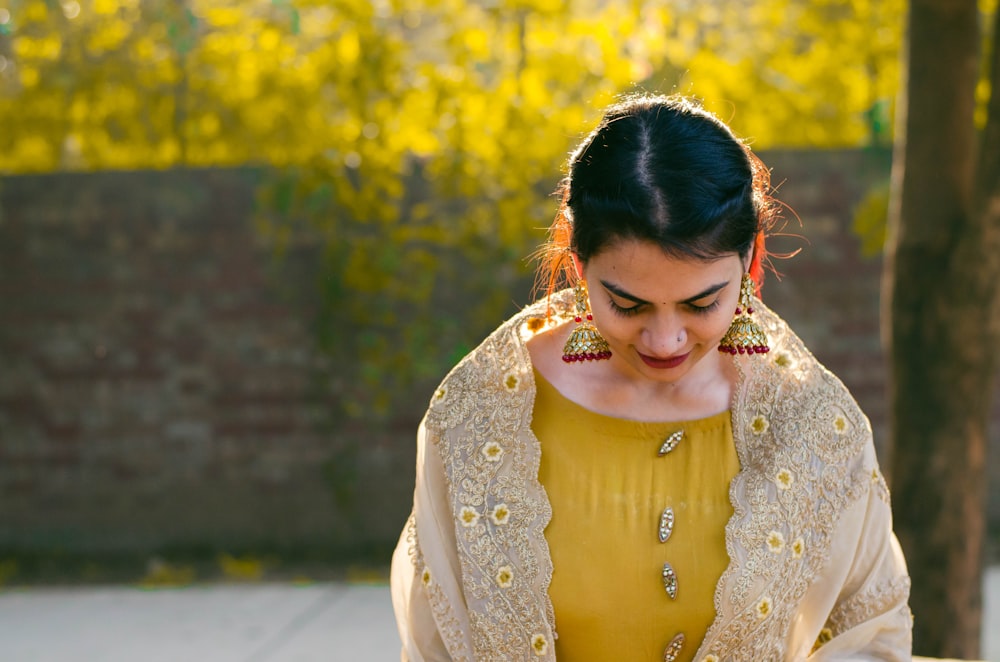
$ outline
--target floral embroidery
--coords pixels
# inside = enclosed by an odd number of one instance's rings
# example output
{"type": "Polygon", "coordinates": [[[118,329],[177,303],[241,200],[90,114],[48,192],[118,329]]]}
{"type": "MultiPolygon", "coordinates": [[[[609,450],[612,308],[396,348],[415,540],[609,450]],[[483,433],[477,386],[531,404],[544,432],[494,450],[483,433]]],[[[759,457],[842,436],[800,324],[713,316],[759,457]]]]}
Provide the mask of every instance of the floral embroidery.
{"type": "Polygon", "coordinates": [[[531,646],[536,656],[541,656],[545,655],[548,649],[548,642],[546,638],[543,634],[539,633],[533,636],[531,640],[531,646]]]}
{"type": "Polygon", "coordinates": [[[495,579],[498,586],[502,588],[507,588],[511,586],[513,579],[513,572],[510,566],[503,566],[498,569],[495,579]]]}
{"type": "MultiPolygon", "coordinates": [[[[446,401],[430,408],[424,422],[427,440],[443,463],[448,499],[455,518],[458,570],[462,588],[476,593],[476,599],[460,606],[465,613],[464,635],[470,658],[487,662],[531,658],[552,661],[554,610],[546,591],[552,576],[552,563],[543,533],[551,517],[551,507],[537,479],[541,450],[530,428],[531,407],[535,393],[530,375],[530,356],[525,345],[525,322],[531,317],[543,317],[549,302],[542,301],[503,324],[450,372],[444,383],[449,389],[446,401]],[[511,567],[513,584],[507,588],[498,587],[496,576],[501,566],[511,567]],[[494,525],[494,508],[503,502],[509,511],[505,525],[494,525]],[[474,525],[461,519],[465,507],[474,511],[466,516],[474,525]],[[538,648],[532,645],[537,633],[543,635],[538,648]],[[517,515],[517,526],[512,526],[511,514],[517,515]]],[[[550,299],[554,324],[572,318],[572,299],[558,294],[550,299]]],[[[502,509],[495,514],[504,522],[502,509]]]]}
{"type": "Polygon", "coordinates": [[[490,515],[490,519],[494,522],[493,523],[499,526],[504,524],[508,521],[510,513],[508,506],[504,503],[496,505],[490,515]]]}
{"type": "Polygon", "coordinates": [[[489,462],[498,462],[502,459],[504,452],[503,447],[495,441],[491,441],[484,445],[481,452],[489,462]]]}
{"type": "Polygon", "coordinates": [[[784,550],[785,544],[784,536],[780,532],[772,530],[769,534],[767,540],[767,544],[770,551],[775,554],[779,554],[784,550]]]}
{"type": "Polygon", "coordinates": [[[804,541],[802,537],[799,537],[791,544],[792,556],[793,559],[797,559],[801,558],[804,552],[804,541]]]}
{"type": "Polygon", "coordinates": [[[459,518],[463,526],[467,528],[472,528],[478,523],[479,515],[473,507],[466,506],[461,509],[459,518]]]}
{"type": "Polygon", "coordinates": [[[772,605],[770,597],[764,596],[758,603],[755,608],[756,614],[758,619],[761,620],[765,619],[772,612],[772,605]]]}
{"type": "Polygon", "coordinates": [[[425,568],[420,574],[420,579],[425,587],[429,604],[435,619],[440,625],[442,637],[452,658],[456,662],[471,662],[471,658],[463,631],[456,614],[441,588],[432,580],[430,570],[425,564],[417,536],[415,517],[412,513],[405,528],[408,545],[408,552],[415,569],[421,567],[425,568]]]}
{"type": "Polygon", "coordinates": [[[755,434],[760,435],[766,432],[769,427],[769,422],[764,416],[758,415],[751,421],[750,428],[755,434]]]}
{"type": "Polygon", "coordinates": [[[696,659],[711,650],[724,659],[773,660],[784,659],[790,631],[804,595],[830,561],[831,544],[844,510],[869,494],[869,474],[874,458],[870,427],[843,383],[820,366],[794,333],[774,313],[755,301],[755,315],[768,335],[774,356],[788,354],[788,365],[783,367],[774,361],[735,363],[739,376],[732,407],[734,441],[742,468],[730,485],[730,493],[744,496],[733,501],[734,515],[726,529],[726,541],[746,556],[732,559],[719,581],[715,599],[718,616],[706,633],[696,659]],[[808,547],[794,543],[788,557],[772,554],[764,543],[780,521],[786,540],[792,537],[788,532],[809,530],[808,547]],[[847,424],[843,434],[834,434],[831,425],[837,415],[843,416],[847,424]],[[758,434],[752,423],[757,417],[766,417],[769,426],[758,434]],[[780,561],[794,556],[798,561],[785,563],[780,561]]]}
{"type": "Polygon", "coordinates": [[[445,386],[441,386],[434,392],[433,399],[437,401],[443,400],[447,394],[447,389],[445,386]]]}
{"type": "Polygon", "coordinates": [[[820,632],[812,648],[811,653],[815,652],[817,650],[822,646],[832,640],[833,636],[832,630],[826,626],[820,632]]]}
{"type": "Polygon", "coordinates": [[[520,384],[520,379],[518,375],[513,372],[511,372],[504,376],[503,382],[504,386],[508,391],[512,392],[516,392],[520,384]]]}
{"type": "Polygon", "coordinates": [[[834,430],[836,434],[841,435],[847,431],[848,425],[847,420],[841,415],[839,415],[834,419],[833,424],[834,430]]]}
{"type": "Polygon", "coordinates": [[[774,359],[775,364],[780,367],[785,368],[791,365],[791,359],[789,355],[785,352],[777,353],[774,359]]]}
{"type": "Polygon", "coordinates": [[[419,551],[417,547],[417,543],[415,514],[412,510],[404,526],[405,538],[407,542],[407,552],[412,564],[415,569],[420,566],[422,562],[418,563],[419,551]]]}
{"type": "Polygon", "coordinates": [[[719,659],[717,655],[713,654],[709,654],[702,658],[702,662],[719,662],[719,659]]]}
{"type": "Polygon", "coordinates": [[[546,323],[545,318],[541,317],[531,317],[527,322],[527,327],[530,332],[536,333],[544,327],[546,323]]]}
{"type": "Polygon", "coordinates": [[[889,505],[890,503],[889,490],[884,478],[880,472],[878,466],[874,466],[871,472],[871,482],[877,495],[885,504],[889,505]]]}
{"type": "Polygon", "coordinates": [[[829,616],[828,623],[833,633],[842,633],[878,615],[889,611],[894,604],[902,603],[905,609],[910,589],[910,577],[904,576],[893,578],[868,586],[837,605],[829,616]]]}

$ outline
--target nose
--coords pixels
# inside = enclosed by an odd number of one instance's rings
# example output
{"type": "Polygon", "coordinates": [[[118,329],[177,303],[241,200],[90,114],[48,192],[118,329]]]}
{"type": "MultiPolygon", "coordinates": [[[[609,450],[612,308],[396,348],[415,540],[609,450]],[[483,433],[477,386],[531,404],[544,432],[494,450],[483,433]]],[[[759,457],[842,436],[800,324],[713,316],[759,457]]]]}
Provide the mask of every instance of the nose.
{"type": "Polygon", "coordinates": [[[682,322],[676,316],[660,315],[653,319],[643,332],[643,340],[649,352],[658,358],[664,358],[672,356],[683,350],[687,342],[687,331],[682,322]]]}

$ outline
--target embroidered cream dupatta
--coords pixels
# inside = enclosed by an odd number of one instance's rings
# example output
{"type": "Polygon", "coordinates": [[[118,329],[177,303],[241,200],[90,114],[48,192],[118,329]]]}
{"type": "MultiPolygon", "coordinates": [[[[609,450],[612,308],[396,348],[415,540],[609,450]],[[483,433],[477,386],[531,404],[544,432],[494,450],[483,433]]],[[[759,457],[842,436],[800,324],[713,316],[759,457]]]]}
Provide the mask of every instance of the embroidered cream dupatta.
{"type": "MultiPolygon", "coordinates": [[[[904,561],[892,531],[888,490],[877,465],[869,423],[843,385],[818,363],[779,317],[758,302],[755,316],[769,334],[772,350],[769,355],[737,358],[740,375],[732,406],[733,435],[742,469],[729,486],[734,513],[725,530],[730,563],[715,592],[716,617],[693,659],[706,661],[833,660],[910,660],[912,619],[907,604],[909,582],[904,561]]],[[[435,393],[418,433],[415,503],[393,558],[392,594],[405,660],[419,662],[437,660],[553,660],[558,627],[547,591],[553,569],[544,534],[552,510],[537,478],[541,448],[530,428],[535,388],[526,339],[546,326],[544,301],[527,308],[504,324],[455,367],[435,393]]],[[[571,298],[567,290],[552,297],[553,325],[571,316],[571,298]]]]}

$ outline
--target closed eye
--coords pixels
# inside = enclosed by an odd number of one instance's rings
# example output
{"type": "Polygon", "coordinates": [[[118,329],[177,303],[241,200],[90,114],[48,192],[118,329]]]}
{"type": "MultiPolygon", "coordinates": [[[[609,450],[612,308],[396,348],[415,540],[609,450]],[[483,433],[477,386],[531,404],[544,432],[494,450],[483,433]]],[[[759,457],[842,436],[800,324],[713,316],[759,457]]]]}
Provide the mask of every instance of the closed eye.
{"type": "Polygon", "coordinates": [[[609,303],[611,308],[615,313],[625,317],[628,317],[637,314],[644,304],[638,304],[626,307],[620,305],[614,301],[614,299],[609,297],[609,303]]]}
{"type": "Polygon", "coordinates": [[[715,310],[719,305],[719,298],[709,304],[702,306],[691,303],[687,304],[691,311],[697,314],[707,314],[715,310]]]}

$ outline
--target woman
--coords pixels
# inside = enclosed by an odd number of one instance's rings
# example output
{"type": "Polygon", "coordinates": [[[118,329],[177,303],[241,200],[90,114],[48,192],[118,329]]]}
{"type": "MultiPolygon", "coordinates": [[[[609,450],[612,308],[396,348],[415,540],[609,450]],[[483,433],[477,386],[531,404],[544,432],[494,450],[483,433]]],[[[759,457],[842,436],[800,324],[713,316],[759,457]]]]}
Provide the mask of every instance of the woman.
{"type": "Polygon", "coordinates": [[[615,105],[571,157],[561,208],[545,251],[550,295],[505,322],[444,379],[419,430],[414,508],[393,558],[393,596],[405,660],[902,660],[910,657],[909,578],[891,527],[888,491],[877,464],[868,422],[842,384],[819,364],[780,318],[755,299],[770,218],[767,171],[718,119],[686,99],[643,95],[615,105]],[[561,275],[575,287],[553,293],[561,275]]]}

